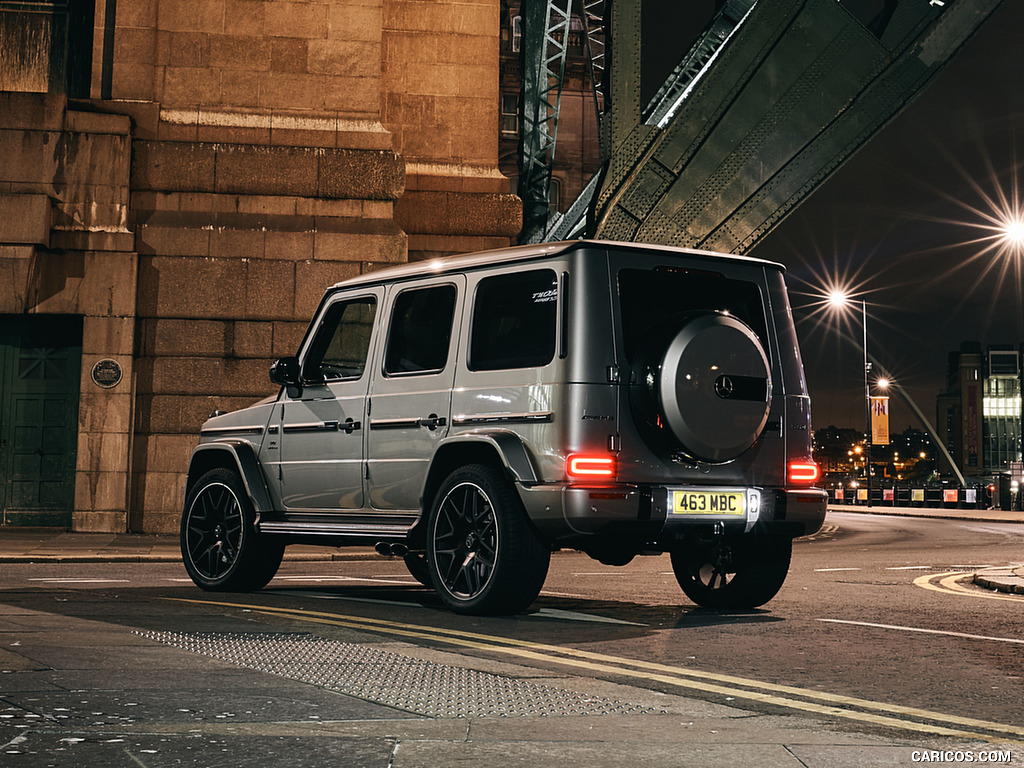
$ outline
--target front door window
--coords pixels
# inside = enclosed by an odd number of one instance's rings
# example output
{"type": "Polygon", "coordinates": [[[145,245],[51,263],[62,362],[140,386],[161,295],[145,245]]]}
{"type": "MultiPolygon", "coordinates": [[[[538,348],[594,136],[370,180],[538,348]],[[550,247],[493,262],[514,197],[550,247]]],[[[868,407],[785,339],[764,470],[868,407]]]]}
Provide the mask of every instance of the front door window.
{"type": "Polygon", "coordinates": [[[302,388],[286,388],[281,402],[280,469],[282,499],[287,510],[360,509],[364,502],[362,473],[364,429],[367,415],[366,398],[369,377],[367,370],[379,300],[379,292],[339,299],[327,305],[301,361],[302,388]]]}

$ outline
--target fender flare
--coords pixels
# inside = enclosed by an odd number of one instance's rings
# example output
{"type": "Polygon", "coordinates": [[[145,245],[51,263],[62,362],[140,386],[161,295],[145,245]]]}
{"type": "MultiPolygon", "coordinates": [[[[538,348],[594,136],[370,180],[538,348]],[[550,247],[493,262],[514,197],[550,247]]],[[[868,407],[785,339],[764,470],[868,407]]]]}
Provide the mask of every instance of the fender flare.
{"type": "MultiPolygon", "coordinates": [[[[534,463],[525,444],[519,435],[511,431],[499,430],[462,433],[450,436],[441,441],[434,453],[435,459],[441,454],[455,446],[482,443],[492,448],[501,461],[505,469],[515,481],[523,485],[530,485],[538,483],[539,479],[534,463]]],[[[428,478],[434,468],[433,460],[428,478]]]]}
{"type": "Polygon", "coordinates": [[[185,497],[199,477],[210,469],[219,468],[235,469],[240,477],[258,518],[261,513],[273,511],[273,506],[254,447],[250,443],[240,440],[226,440],[197,445],[192,451],[187,476],[185,497]]]}
{"type": "Polygon", "coordinates": [[[425,518],[435,493],[448,475],[461,465],[479,463],[481,448],[496,457],[504,472],[518,485],[527,486],[539,483],[539,478],[529,451],[519,436],[513,432],[498,430],[484,430],[451,435],[440,441],[433,454],[420,495],[420,508],[425,518]]]}

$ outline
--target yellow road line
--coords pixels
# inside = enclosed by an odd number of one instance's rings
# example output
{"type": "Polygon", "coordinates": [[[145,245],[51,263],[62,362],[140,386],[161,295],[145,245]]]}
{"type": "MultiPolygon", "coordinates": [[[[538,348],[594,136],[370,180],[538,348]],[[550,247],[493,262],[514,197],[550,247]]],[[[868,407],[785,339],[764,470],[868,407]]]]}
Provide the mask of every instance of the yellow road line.
{"type": "Polygon", "coordinates": [[[941,593],[985,599],[1018,602],[1024,602],[1024,598],[1001,594],[994,594],[965,588],[956,582],[973,573],[966,571],[955,571],[921,576],[915,579],[913,583],[922,588],[941,593]],[[938,586],[931,582],[939,580],[938,586]]]}
{"type": "Polygon", "coordinates": [[[243,609],[312,622],[438,642],[535,661],[636,678],[791,709],[924,733],[1001,742],[1008,737],[1024,737],[1024,728],[998,723],[818,691],[768,683],[720,674],[501,637],[362,617],[296,609],[200,600],[169,598],[181,602],[243,609]],[[894,714],[934,721],[939,725],[900,719],[894,714]],[[954,728],[949,725],[992,731],[999,736],[954,728]],[[862,712],[842,707],[855,707],[882,713],[862,712]]]}

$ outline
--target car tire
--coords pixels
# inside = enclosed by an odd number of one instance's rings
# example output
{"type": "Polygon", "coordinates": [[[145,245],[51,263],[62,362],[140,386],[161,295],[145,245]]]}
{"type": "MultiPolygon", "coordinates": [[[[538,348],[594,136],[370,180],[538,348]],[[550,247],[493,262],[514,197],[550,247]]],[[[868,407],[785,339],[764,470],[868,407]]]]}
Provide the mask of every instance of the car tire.
{"type": "Polygon", "coordinates": [[[550,548],[543,543],[532,528],[515,490],[499,469],[486,465],[466,465],[449,475],[434,498],[428,520],[427,537],[427,559],[434,588],[444,603],[456,613],[479,615],[504,615],[517,613],[527,608],[537,597],[546,577],[550,559],[550,548]]]}
{"type": "Polygon", "coordinates": [[[202,589],[210,591],[252,591],[262,588],[273,578],[283,558],[284,543],[259,534],[255,527],[255,512],[239,475],[232,470],[219,468],[206,472],[191,489],[185,501],[180,530],[180,542],[184,565],[193,582],[202,589]]]}
{"type": "Polygon", "coordinates": [[[403,559],[405,564],[411,576],[422,585],[433,588],[433,584],[431,580],[429,566],[424,555],[417,553],[407,553],[403,559]]]}
{"type": "Polygon", "coordinates": [[[774,598],[781,588],[787,576],[791,558],[792,540],[785,537],[730,537],[711,539],[692,538],[683,542],[670,552],[672,567],[677,580],[687,597],[701,607],[724,609],[749,609],[759,607],[774,598]]]}

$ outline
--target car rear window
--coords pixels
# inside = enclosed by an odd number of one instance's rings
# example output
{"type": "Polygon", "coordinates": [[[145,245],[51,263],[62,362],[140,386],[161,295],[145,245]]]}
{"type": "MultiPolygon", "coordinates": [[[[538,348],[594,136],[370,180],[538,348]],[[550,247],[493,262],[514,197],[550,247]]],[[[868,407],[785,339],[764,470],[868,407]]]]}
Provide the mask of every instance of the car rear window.
{"type": "Polygon", "coordinates": [[[477,371],[512,369],[544,366],[552,361],[555,349],[558,289],[556,273],[551,270],[533,270],[484,278],[477,287],[474,305],[469,362],[470,369],[477,371]]]}
{"type": "Polygon", "coordinates": [[[767,338],[765,312],[761,290],[755,283],[729,278],[712,271],[694,270],[667,266],[653,269],[621,269],[618,275],[619,300],[626,356],[631,363],[638,349],[654,335],[669,333],[681,327],[687,318],[702,312],[724,312],[739,319],[749,326],[764,344],[767,338]]]}

